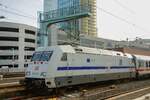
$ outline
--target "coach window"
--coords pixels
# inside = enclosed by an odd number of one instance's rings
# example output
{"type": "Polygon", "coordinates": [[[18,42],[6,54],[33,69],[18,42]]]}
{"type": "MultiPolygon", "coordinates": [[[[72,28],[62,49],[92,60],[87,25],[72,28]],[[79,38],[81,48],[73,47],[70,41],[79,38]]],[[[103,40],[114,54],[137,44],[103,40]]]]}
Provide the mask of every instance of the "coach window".
{"type": "Polygon", "coordinates": [[[144,67],[144,61],[140,60],[139,63],[139,67],[144,67]]]}
{"type": "Polygon", "coordinates": [[[67,61],[67,53],[63,53],[62,58],[61,56],[61,61],[67,61]]]}
{"type": "Polygon", "coordinates": [[[146,61],[146,67],[149,67],[148,61],[146,61]]]}
{"type": "Polygon", "coordinates": [[[138,64],[140,68],[141,66],[141,61],[138,61],[138,64]]]}

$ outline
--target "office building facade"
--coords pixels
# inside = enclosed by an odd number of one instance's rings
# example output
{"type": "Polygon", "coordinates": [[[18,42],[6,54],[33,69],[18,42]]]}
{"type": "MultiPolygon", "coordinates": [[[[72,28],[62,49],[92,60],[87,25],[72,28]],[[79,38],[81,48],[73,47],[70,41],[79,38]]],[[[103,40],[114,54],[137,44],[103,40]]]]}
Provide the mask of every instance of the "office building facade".
{"type": "Polygon", "coordinates": [[[86,4],[90,5],[91,11],[91,15],[90,17],[86,17],[79,19],[72,20],[65,22],[63,22],[59,23],[59,25],[60,29],[64,30],[66,32],[71,32],[83,34],[90,36],[96,37],[97,36],[96,19],[96,0],[44,0],[44,12],[48,12],[49,11],[63,8],[72,7],[78,5],[88,5],[86,4]]]}

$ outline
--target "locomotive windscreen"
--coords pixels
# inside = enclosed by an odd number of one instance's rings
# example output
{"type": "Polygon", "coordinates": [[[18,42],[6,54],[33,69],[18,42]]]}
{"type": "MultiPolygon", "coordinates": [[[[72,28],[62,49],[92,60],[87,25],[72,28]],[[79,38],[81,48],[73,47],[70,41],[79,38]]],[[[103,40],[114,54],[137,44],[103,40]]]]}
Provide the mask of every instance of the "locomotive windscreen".
{"type": "Polygon", "coordinates": [[[44,51],[40,52],[35,52],[32,57],[31,61],[49,61],[51,57],[53,52],[51,51],[44,51]]]}
{"type": "Polygon", "coordinates": [[[41,56],[40,61],[49,61],[49,60],[51,57],[53,52],[51,51],[43,51],[42,55],[41,56]]]}

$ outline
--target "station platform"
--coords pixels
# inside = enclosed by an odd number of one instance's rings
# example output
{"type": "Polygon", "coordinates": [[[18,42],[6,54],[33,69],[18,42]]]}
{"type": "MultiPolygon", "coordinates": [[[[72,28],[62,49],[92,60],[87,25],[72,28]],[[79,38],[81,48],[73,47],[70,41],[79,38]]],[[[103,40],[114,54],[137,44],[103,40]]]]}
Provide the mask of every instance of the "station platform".
{"type": "Polygon", "coordinates": [[[4,78],[0,79],[0,84],[8,83],[19,82],[19,81],[24,79],[24,77],[12,77],[10,78],[4,78]]]}
{"type": "Polygon", "coordinates": [[[0,76],[4,78],[8,78],[19,77],[24,77],[25,76],[25,72],[9,72],[7,73],[0,73],[0,76]]]}

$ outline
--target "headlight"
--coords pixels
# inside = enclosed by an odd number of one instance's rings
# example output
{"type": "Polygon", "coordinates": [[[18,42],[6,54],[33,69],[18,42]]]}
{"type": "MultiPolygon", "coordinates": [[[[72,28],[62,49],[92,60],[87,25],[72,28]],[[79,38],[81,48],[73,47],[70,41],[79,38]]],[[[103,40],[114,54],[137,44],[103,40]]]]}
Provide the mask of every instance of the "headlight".
{"type": "Polygon", "coordinates": [[[28,70],[25,74],[26,76],[30,76],[31,72],[29,71],[28,70]]]}
{"type": "Polygon", "coordinates": [[[46,77],[46,72],[41,72],[41,76],[46,77]]]}

